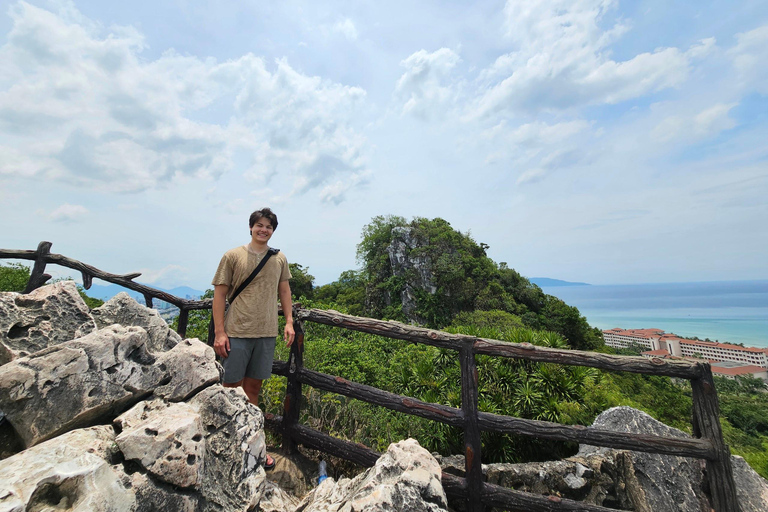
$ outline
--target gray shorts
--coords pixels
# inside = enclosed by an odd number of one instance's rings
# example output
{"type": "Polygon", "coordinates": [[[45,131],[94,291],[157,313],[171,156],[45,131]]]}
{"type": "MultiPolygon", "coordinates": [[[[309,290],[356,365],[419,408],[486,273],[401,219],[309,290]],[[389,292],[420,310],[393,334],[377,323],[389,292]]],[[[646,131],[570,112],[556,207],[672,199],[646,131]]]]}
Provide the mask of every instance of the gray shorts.
{"type": "Polygon", "coordinates": [[[260,380],[267,380],[271,375],[272,366],[276,341],[276,337],[252,338],[239,338],[229,337],[230,351],[228,357],[222,360],[224,371],[224,383],[231,384],[241,381],[245,377],[260,380]]]}

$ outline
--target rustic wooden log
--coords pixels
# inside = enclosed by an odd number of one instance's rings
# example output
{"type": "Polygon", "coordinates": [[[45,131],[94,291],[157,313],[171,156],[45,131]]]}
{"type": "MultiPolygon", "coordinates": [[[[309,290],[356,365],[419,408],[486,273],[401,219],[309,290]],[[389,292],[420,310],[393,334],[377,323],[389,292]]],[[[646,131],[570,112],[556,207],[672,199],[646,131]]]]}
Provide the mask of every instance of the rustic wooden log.
{"type": "Polygon", "coordinates": [[[45,273],[45,269],[47,261],[46,256],[50,254],[51,242],[44,241],[40,242],[36,251],[34,251],[34,260],[35,262],[26,286],[23,293],[27,294],[44,285],[53,276],[45,273]]]}
{"type": "MultiPolygon", "coordinates": [[[[122,286],[140,293],[149,295],[180,307],[184,306],[188,310],[211,309],[212,299],[198,300],[183,299],[154,288],[131,281],[142,274],[135,273],[120,275],[108,273],[79,261],[54,253],[46,253],[40,260],[47,264],[52,263],[79,271],[84,275],[90,275],[92,279],[88,281],[84,280],[84,285],[88,284],[86,289],[90,287],[93,277],[122,286]]],[[[34,260],[38,259],[38,251],[0,249],[0,258],[34,260]]],[[[41,246],[51,242],[41,242],[41,246]]]]}
{"type": "Polygon", "coordinates": [[[264,423],[265,427],[274,432],[279,434],[282,433],[282,416],[276,415],[272,415],[264,414],[264,423]]]}
{"type": "Polygon", "coordinates": [[[542,347],[529,344],[521,344],[448,333],[407,325],[397,322],[372,319],[343,314],[332,310],[302,309],[297,313],[302,319],[327,325],[334,325],[352,330],[455,350],[460,350],[467,339],[474,343],[474,353],[560,364],[593,367],[606,370],[669,376],[690,379],[699,377],[701,369],[695,363],[680,359],[649,359],[639,356],[622,356],[583,351],[542,347]]]}
{"type": "Polygon", "coordinates": [[[379,335],[386,337],[422,343],[438,347],[459,350],[462,345],[457,336],[447,333],[408,325],[393,321],[386,321],[343,314],[333,310],[302,309],[297,312],[302,319],[322,324],[341,327],[356,331],[379,335]]]}
{"type": "Polygon", "coordinates": [[[294,323],[295,337],[294,342],[291,346],[288,370],[286,392],[284,400],[284,409],[282,426],[283,438],[282,447],[289,453],[295,453],[296,449],[296,445],[293,436],[293,427],[298,426],[302,395],[302,386],[299,376],[303,366],[304,334],[303,322],[297,319],[294,323]]]}
{"type": "Polygon", "coordinates": [[[546,439],[575,442],[598,446],[677,456],[707,459],[717,459],[717,453],[712,443],[707,439],[697,439],[668,437],[646,434],[623,433],[578,425],[564,425],[545,421],[525,419],[480,412],[478,416],[481,430],[486,431],[510,433],[546,439]]]}
{"type": "Polygon", "coordinates": [[[363,445],[335,438],[326,434],[302,425],[294,425],[291,429],[290,434],[297,443],[325,452],[352,462],[364,467],[369,467],[374,466],[381,454],[363,445]]]}
{"type": "Polygon", "coordinates": [[[709,484],[712,507],[717,512],[741,512],[732,471],[729,448],[724,442],[719,418],[720,412],[718,399],[709,363],[697,363],[702,366],[703,376],[692,381],[693,417],[693,428],[694,434],[710,441],[713,445],[716,455],[715,459],[708,459],[706,463],[706,473],[709,484]]]}
{"type": "Polygon", "coordinates": [[[461,386],[462,408],[464,420],[465,472],[467,483],[466,509],[470,512],[483,512],[485,508],[481,501],[483,478],[481,463],[481,437],[478,422],[478,374],[472,340],[466,339],[459,354],[461,374],[461,386]]]}
{"type": "Polygon", "coordinates": [[[483,483],[482,499],[483,503],[489,506],[513,512],[616,512],[615,509],[585,503],[555,496],[543,496],[510,489],[492,484],[483,483]]]}
{"type": "MultiPolygon", "coordinates": [[[[145,306],[149,308],[153,308],[153,296],[147,293],[144,293],[145,306]]],[[[180,331],[179,334],[181,334],[180,331]]]]}
{"type": "Polygon", "coordinates": [[[177,332],[182,338],[186,338],[186,333],[188,325],[189,314],[189,310],[183,307],[179,307],[178,325],[177,332]]]}
{"type": "Polygon", "coordinates": [[[288,376],[288,362],[280,360],[273,360],[272,370],[272,374],[282,376],[288,376]]]}
{"type": "Polygon", "coordinates": [[[462,427],[464,423],[462,411],[458,409],[442,405],[425,402],[407,396],[391,393],[383,390],[330,375],[302,368],[299,374],[299,382],[323,390],[336,393],[393,410],[458,427],[462,427]]]}
{"type": "Polygon", "coordinates": [[[467,494],[467,482],[465,478],[459,477],[442,471],[441,478],[441,483],[447,496],[456,499],[465,499],[467,494]]]}
{"type": "Polygon", "coordinates": [[[699,377],[701,371],[696,363],[681,359],[668,359],[654,358],[650,359],[640,356],[621,356],[585,351],[548,348],[525,343],[519,344],[487,339],[478,339],[475,343],[475,352],[479,354],[524,359],[531,361],[590,367],[613,371],[622,371],[653,375],[661,375],[680,378],[691,379],[699,377]]]}

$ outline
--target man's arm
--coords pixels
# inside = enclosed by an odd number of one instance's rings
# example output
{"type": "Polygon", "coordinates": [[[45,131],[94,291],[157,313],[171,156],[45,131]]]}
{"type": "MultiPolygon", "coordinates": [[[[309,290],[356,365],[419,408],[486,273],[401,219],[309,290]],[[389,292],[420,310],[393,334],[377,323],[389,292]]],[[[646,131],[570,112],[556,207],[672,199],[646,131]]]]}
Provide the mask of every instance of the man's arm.
{"type": "Polygon", "coordinates": [[[229,339],[224,329],[224,324],[226,297],[229,289],[229,285],[214,285],[214,291],[213,306],[212,311],[215,329],[215,334],[214,349],[217,355],[223,358],[227,358],[230,350],[229,339]]]}
{"type": "Polygon", "coordinates": [[[279,282],[278,293],[284,316],[286,322],[284,332],[284,338],[286,342],[286,346],[290,347],[294,341],[295,335],[293,325],[291,292],[289,282],[289,280],[279,282]]]}

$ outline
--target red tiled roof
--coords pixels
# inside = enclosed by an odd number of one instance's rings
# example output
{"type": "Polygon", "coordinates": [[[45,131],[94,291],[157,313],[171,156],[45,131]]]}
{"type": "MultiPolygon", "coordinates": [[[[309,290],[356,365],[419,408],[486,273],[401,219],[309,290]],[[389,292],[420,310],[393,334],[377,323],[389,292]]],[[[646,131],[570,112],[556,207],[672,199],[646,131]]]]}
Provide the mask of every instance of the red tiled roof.
{"type": "Polygon", "coordinates": [[[641,355],[654,356],[669,356],[670,354],[667,350],[663,349],[657,349],[659,350],[646,351],[641,353],[641,355]]]}
{"type": "Polygon", "coordinates": [[[712,366],[711,368],[713,373],[717,374],[732,375],[732,376],[749,374],[760,373],[765,373],[767,370],[761,367],[753,365],[746,365],[748,366],[728,367],[722,367],[712,366]]]}

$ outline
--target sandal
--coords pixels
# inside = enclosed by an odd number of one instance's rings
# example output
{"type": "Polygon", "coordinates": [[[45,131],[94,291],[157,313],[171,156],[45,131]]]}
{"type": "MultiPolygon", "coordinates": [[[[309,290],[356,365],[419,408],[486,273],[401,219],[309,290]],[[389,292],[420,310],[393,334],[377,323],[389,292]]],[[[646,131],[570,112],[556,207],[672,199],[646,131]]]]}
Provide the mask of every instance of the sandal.
{"type": "Polygon", "coordinates": [[[264,466],[263,466],[265,470],[270,470],[274,468],[276,463],[274,459],[274,458],[267,454],[266,457],[265,461],[264,466]]]}

